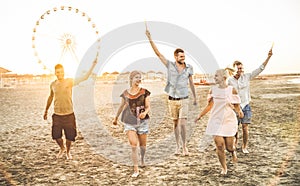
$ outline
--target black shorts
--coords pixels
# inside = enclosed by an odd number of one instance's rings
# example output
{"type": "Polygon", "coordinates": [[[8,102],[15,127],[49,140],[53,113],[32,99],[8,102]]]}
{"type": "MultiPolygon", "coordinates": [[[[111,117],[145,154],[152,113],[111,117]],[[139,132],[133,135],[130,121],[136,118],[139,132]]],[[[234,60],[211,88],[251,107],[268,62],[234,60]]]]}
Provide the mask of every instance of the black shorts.
{"type": "Polygon", "coordinates": [[[62,130],[64,130],[64,133],[67,139],[71,141],[75,141],[75,137],[77,136],[76,124],[75,117],[74,113],[66,115],[61,115],[53,114],[52,117],[52,137],[53,139],[57,139],[62,138],[62,130]]]}

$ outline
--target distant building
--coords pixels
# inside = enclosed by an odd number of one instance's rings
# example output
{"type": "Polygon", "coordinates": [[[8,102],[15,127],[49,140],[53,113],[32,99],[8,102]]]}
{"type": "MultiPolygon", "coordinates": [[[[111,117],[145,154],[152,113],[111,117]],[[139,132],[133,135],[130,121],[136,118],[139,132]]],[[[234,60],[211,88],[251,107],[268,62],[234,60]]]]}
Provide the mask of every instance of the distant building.
{"type": "Polygon", "coordinates": [[[153,71],[149,71],[146,73],[146,77],[143,79],[151,80],[155,80],[156,78],[156,73],[153,71]]]}
{"type": "Polygon", "coordinates": [[[166,78],[166,74],[162,72],[157,72],[156,74],[156,78],[161,80],[165,80],[166,78]]]}
{"type": "MultiPolygon", "coordinates": [[[[130,72],[128,71],[126,72],[121,72],[123,73],[115,72],[111,72],[113,73],[106,72],[101,75],[102,76],[97,77],[97,81],[98,80],[108,83],[108,82],[115,83],[128,83],[129,80],[128,80],[130,72]]],[[[165,80],[166,76],[165,74],[161,72],[149,71],[145,73],[144,72],[140,72],[142,73],[142,79],[145,81],[150,81],[165,80]]]]}

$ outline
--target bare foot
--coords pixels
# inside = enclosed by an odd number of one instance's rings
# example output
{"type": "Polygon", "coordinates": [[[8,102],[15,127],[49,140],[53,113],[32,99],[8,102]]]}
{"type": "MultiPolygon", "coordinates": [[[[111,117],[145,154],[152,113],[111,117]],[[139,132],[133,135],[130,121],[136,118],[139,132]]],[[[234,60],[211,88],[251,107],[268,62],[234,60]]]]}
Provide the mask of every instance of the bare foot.
{"type": "Polygon", "coordinates": [[[233,163],[237,163],[237,159],[238,160],[236,151],[233,151],[232,154],[232,159],[233,163]]]}
{"type": "Polygon", "coordinates": [[[63,154],[64,154],[65,148],[62,148],[62,150],[61,148],[59,152],[56,156],[57,159],[62,158],[63,154]]]}
{"type": "Polygon", "coordinates": [[[139,172],[134,172],[131,177],[134,178],[135,178],[139,176],[139,172]]]}
{"type": "Polygon", "coordinates": [[[67,154],[66,152],[66,156],[67,160],[71,160],[72,158],[72,156],[69,151],[67,154]]]}
{"type": "Polygon", "coordinates": [[[221,174],[222,175],[226,175],[227,173],[227,169],[225,170],[226,169],[222,169],[221,174]]]}
{"type": "Polygon", "coordinates": [[[242,148],[242,152],[245,154],[248,154],[249,152],[246,148],[242,148]]]}
{"type": "Polygon", "coordinates": [[[185,146],[185,148],[183,148],[183,156],[188,156],[189,154],[188,150],[185,146]]]}
{"type": "Polygon", "coordinates": [[[176,150],[174,154],[175,155],[180,155],[180,151],[179,148],[176,148],[176,150]]]}
{"type": "Polygon", "coordinates": [[[145,166],[145,162],[143,161],[141,161],[141,163],[140,167],[144,168],[145,166]]]}

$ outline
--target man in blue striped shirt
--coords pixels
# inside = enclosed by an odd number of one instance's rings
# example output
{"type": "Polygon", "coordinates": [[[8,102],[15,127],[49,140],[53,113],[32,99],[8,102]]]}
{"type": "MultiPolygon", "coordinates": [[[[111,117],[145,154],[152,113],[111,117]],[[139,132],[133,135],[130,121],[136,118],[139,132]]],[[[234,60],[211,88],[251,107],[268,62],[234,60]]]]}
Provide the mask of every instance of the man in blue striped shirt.
{"type": "Polygon", "coordinates": [[[151,37],[150,31],[146,30],[146,35],[148,38],[153,50],[160,60],[167,68],[168,77],[167,80],[167,84],[165,88],[165,92],[169,95],[168,102],[171,118],[174,123],[174,130],[177,147],[175,152],[176,156],[180,154],[180,138],[181,136],[182,148],[182,153],[184,156],[188,155],[188,150],[186,146],[186,127],[188,111],[188,85],[190,86],[193,96],[193,102],[196,106],[196,97],[194,85],[192,76],[193,74],[193,67],[190,65],[185,63],[185,55],[183,49],[177,48],[174,52],[175,63],[166,59],[158,50],[156,46],[151,37]]]}

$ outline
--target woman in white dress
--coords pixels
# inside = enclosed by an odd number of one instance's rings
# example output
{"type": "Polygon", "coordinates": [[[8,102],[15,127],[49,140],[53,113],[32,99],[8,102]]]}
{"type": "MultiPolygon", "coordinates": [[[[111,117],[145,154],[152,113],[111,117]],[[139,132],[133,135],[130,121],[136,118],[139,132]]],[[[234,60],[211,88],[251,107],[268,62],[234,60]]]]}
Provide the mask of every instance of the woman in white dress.
{"type": "Polygon", "coordinates": [[[240,100],[236,90],[232,86],[228,86],[227,82],[227,78],[229,77],[228,71],[224,69],[220,69],[216,71],[214,78],[216,85],[211,88],[208,95],[208,103],[204,109],[200,113],[195,120],[195,123],[202,118],[207,112],[211,111],[206,130],[206,134],[213,136],[216,146],[216,151],[219,160],[221,164],[222,168],[221,174],[227,174],[227,170],[225,150],[232,153],[233,162],[237,162],[237,159],[235,143],[235,135],[237,131],[238,127],[237,123],[238,123],[237,119],[236,114],[241,118],[243,117],[243,113],[239,106],[240,100]]]}

